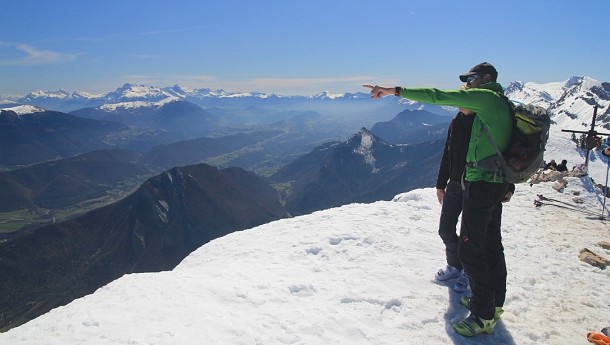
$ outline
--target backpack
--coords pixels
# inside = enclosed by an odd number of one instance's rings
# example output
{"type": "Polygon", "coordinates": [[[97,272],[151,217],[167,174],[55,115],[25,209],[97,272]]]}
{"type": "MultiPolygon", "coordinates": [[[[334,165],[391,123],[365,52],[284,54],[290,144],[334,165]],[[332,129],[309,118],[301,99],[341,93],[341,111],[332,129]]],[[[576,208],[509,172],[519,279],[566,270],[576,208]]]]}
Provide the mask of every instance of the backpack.
{"type": "Polygon", "coordinates": [[[513,117],[512,135],[508,146],[505,152],[501,152],[486,126],[483,123],[483,130],[496,149],[497,155],[491,156],[472,164],[483,170],[500,172],[507,182],[516,184],[526,182],[541,167],[546,144],[549,136],[550,118],[545,108],[531,104],[515,103],[510,100],[505,96],[501,95],[508,103],[513,117]]]}

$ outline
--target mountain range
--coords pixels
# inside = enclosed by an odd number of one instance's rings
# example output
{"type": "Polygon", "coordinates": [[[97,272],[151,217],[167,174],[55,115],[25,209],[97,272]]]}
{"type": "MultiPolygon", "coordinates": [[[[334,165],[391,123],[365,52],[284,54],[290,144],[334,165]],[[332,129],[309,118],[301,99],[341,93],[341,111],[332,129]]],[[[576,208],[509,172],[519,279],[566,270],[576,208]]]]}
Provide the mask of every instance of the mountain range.
{"type": "MultiPolygon", "coordinates": [[[[258,94],[234,94],[206,89],[186,90],[176,86],[167,88],[144,87],[127,84],[113,92],[96,96],[81,93],[49,92],[32,93],[20,100],[47,102],[55,100],[92,100],[109,102],[94,108],[81,109],[69,114],[24,105],[2,110],[0,114],[0,165],[13,170],[18,166],[51,161],[60,166],[63,159],[101,149],[135,149],[139,166],[130,176],[137,176],[147,170],[149,175],[170,167],[205,162],[223,167],[237,166],[270,176],[275,183],[296,188],[286,195],[288,204],[292,206],[296,196],[309,189],[302,187],[329,174],[328,170],[317,168],[318,177],[313,179],[312,167],[303,168],[306,172],[290,173],[307,161],[314,161],[320,167],[329,152],[340,152],[342,145],[335,145],[339,136],[334,125],[346,122],[361,108],[362,113],[402,106],[402,111],[389,120],[374,122],[369,128],[375,144],[392,145],[406,152],[404,145],[440,140],[445,137],[448,109],[443,109],[443,115],[435,115],[416,103],[389,97],[379,102],[372,101],[363,94],[332,95],[324,92],[316,97],[286,97],[258,94]],[[186,98],[228,100],[237,98],[244,102],[255,100],[246,107],[215,107],[206,109],[189,102],[186,98]],[[277,108],[261,106],[258,101],[276,101],[277,108]],[[311,108],[304,108],[297,100],[310,102],[311,108]],[[97,115],[92,119],[82,118],[87,113],[97,115]],[[218,138],[197,136],[206,132],[218,138]],[[229,122],[237,127],[224,126],[229,122]]],[[[544,84],[514,82],[509,84],[505,91],[510,98],[545,106],[553,112],[553,120],[568,123],[572,130],[587,130],[591,121],[593,104],[598,106],[597,125],[608,129],[608,108],[610,84],[598,82],[588,77],[574,77],[564,82],[544,84]]],[[[80,173],[52,173],[53,169],[43,165],[35,169],[28,167],[1,176],[0,181],[14,197],[15,205],[47,204],[52,201],[74,200],[66,186],[78,186],[72,191],[83,191],[82,195],[98,196],[116,182],[110,175],[104,188],[97,188],[102,184],[99,178],[80,173]],[[38,185],[19,182],[34,172],[38,185]]],[[[345,153],[358,150],[348,144],[362,139],[347,140],[345,153]]],[[[108,161],[114,154],[107,154],[96,161],[108,161]]],[[[94,163],[95,152],[86,157],[94,163]]],[[[117,159],[117,167],[124,163],[117,159]]],[[[380,176],[389,170],[386,166],[380,176]]]]}
{"type": "MultiPolygon", "coordinates": [[[[342,120],[346,120],[350,111],[352,117],[360,107],[366,113],[384,113],[382,117],[393,112],[392,116],[405,109],[416,110],[425,110],[442,115],[451,115],[456,109],[427,105],[402,99],[397,101],[390,97],[380,101],[371,101],[368,93],[352,93],[334,94],[323,92],[313,96],[282,96],[274,94],[228,92],[223,90],[199,89],[190,89],[176,85],[168,87],[160,87],[126,84],[113,91],[95,95],[77,91],[71,93],[63,90],[55,91],[36,91],[22,97],[0,101],[0,107],[5,109],[25,105],[37,106],[49,110],[69,113],[77,110],[86,113],[85,109],[91,112],[105,112],[110,113],[129,109],[148,108],[160,109],[163,105],[176,101],[186,101],[197,105],[209,112],[217,111],[224,117],[229,117],[232,112],[241,113],[250,118],[259,116],[263,113],[275,112],[278,116],[272,119],[265,115],[267,122],[280,120],[282,111],[307,109],[317,111],[324,108],[325,114],[337,114],[332,108],[337,107],[338,112],[343,112],[342,120]],[[349,109],[338,105],[358,105],[349,109]]],[[[571,116],[582,113],[574,108],[576,100],[583,100],[590,106],[597,105],[603,109],[607,109],[606,104],[610,87],[610,83],[598,81],[586,76],[575,76],[565,81],[541,84],[532,82],[513,81],[505,85],[505,92],[510,98],[527,103],[533,103],[547,108],[554,114],[566,113],[571,116]]],[[[378,117],[376,121],[369,123],[367,127],[383,120],[378,117]]],[[[606,110],[598,115],[608,115],[606,110]]]]}
{"type": "MultiPolygon", "coordinates": [[[[201,138],[157,146],[144,152],[115,149],[98,150],[63,159],[58,159],[0,173],[0,183],[4,197],[0,202],[0,212],[12,212],[25,209],[43,214],[32,223],[48,222],[59,210],[67,216],[66,208],[73,208],[75,212],[82,212],[101,204],[115,200],[149,176],[169,168],[214,160],[218,162],[220,157],[233,156],[230,164],[245,167],[262,155],[268,155],[279,140],[301,140],[278,130],[269,130],[249,133],[241,133],[215,138],[201,138]],[[116,193],[118,187],[125,192],[116,193]]],[[[293,162],[286,162],[282,171],[271,178],[275,184],[286,183],[303,186],[319,178],[318,173],[330,179],[331,172],[323,166],[333,160],[351,161],[332,173],[335,179],[342,179],[342,175],[348,177],[343,182],[349,185],[355,178],[348,173],[349,169],[360,169],[371,170],[367,175],[371,178],[361,192],[351,191],[338,200],[339,194],[329,196],[317,205],[293,206],[293,200],[305,197],[301,188],[290,188],[288,209],[295,214],[301,214],[330,204],[391,198],[394,190],[407,189],[429,183],[431,179],[428,175],[425,180],[417,178],[420,168],[437,170],[440,136],[433,138],[427,135],[425,139],[435,139],[433,145],[425,144],[420,146],[392,145],[375,137],[370,131],[365,129],[343,144],[332,145],[330,151],[325,144],[293,162]],[[366,161],[361,159],[361,142],[369,140],[376,156],[385,158],[373,169],[368,169],[366,161]],[[323,160],[317,161],[309,157],[317,157],[319,151],[330,155],[323,160]],[[308,175],[298,171],[316,169],[316,174],[308,175]],[[315,167],[305,167],[302,162],[309,159],[315,167]],[[383,188],[376,186],[381,179],[383,188]],[[415,161],[419,162],[417,167],[412,166],[415,161]],[[294,176],[289,176],[287,172],[293,172],[294,176]],[[372,193],[369,186],[374,187],[372,193]]],[[[412,133],[422,126],[410,120],[400,126],[407,131],[409,123],[413,128],[412,133]]],[[[408,117],[403,114],[392,121],[398,125],[408,117]]],[[[358,175],[356,179],[361,179],[365,175],[358,175]]]]}
{"type": "MultiPolygon", "coordinates": [[[[403,106],[402,110],[390,120],[372,123],[370,132],[376,143],[387,148],[393,145],[408,153],[404,145],[444,139],[449,117],[428,112],[413,102],[388,98],[381,100],[381,108],[375,108],[376,103],[358,94],[331,95],[327,93],[309,99],[316,106],[308,109],[291,102],[299,110],[291,110],[290,106],[264,107],[252,102],[247,108],[215,108],[206,110],[185,100],[136,107],[138,115],[127,112],[127,104],[158,102],[169,97],[194,97],[194,93],[175,87],[162,89],[128,84],[104,97],[110,101],[123,101],[123,108],[104,104],[95,110],[100,117],[95,120],[25,105],[2,110],[0,114],[0,164],[11,171],[0,174],[0,182],[7,197],[3,199],[0,209],[7,211],[21,208],[60,207],[102,197],[119,184],[132,179],[124,188],[133,188],[147,177],[171,167],[205,162],[222,167],[237,166],[273,177],[275,187],[281,189],[292,212],[300,213],[317,208],[313,203],[304,201],[308,193],[314,193],[316,181],[330,176],[328,166],[321,164],[330,154],[345,160],[341,147],[335,124],[350,121],[357,108],[364,112],[403,106]],[[202,121],[215,137],[201,137],[175,141],[185,136],[173,133],[198,127],[202,121]],[[116,180],[115,174],[99,173],[88,175],[86,165],[96,166],[94,162],[105,162],[96,170],[108,172],[114,164],[123,181],[116,180]],[[141,127],[130,124],[134,117],[139,119],[141,127]],[[239,126],[226,128],[227,118],[232,118],[231,123],[239,126]],[[120,153],[124,148],[138,153],[120,153]],[[101,118],[113,118],[123,122],[108,121],[101,118]],[[305,167],[305,161],[311,161],[313,166],[305,167]],[[85,156],[73,159],[77,153],[85,156]],[[102,112],[101,108],[116,112],[102,112]],[[132,167],[128,174],[124,167],[132,167]],[[43,165],[26,166],[39,162],[43,165]],[[74,168],[78,163],[84,168],[74,168]]],[[[565,82],[545,84],[513,82],[505,90],[512,99],[536,103],[552,110],[554,121],[569,123],[568,130],[588,130],[592,117],[592,105],[598,105],[597,125],[608,129],[608,83],[600,83],[587,77],[575,77],[565,82]]],[[[298,99],[258,94],[231,94],[206,90],[199,97],[226,99],[234,98],[283,101],[298,99]]],[[[102,99],[78,93],[73,94],[37,92],[24,98],[41,100],[64,99],[102,99]]],[[[350,190],[345,201],[361,201],[359,193],[350,190]]],[[[334,194],[323,205],[335,205],[340,194],[334,194]]],[[[345,152],[356,151],[347,142],[359,142],[357,138],[347,139],[345,152]]],[[[385,195],[375,194],[371,197],[389,198],[385,195]]],[[[389,172],[387,167],[375,177],[389,172]]]]}
{"type": "Polygon", "coordinates": [[[158,146],[142,153],[123,149],[108,149],[91,151],[83,154],[62,159],[58,159],[0,173],[0,186],[4,197],[0,201],[0,212],[8,212],[23,209],[33,210],[38,209],[61,209],[94,199],[105,197],[119,185],[132,181],[142,183],[145,179],[170,168],[198,163],[204,161],[208,158],[223,155],[263,141],[282,133],[278,131],[263,131],[250,133],[242,133],[216,138],[201,138],[158,146]]]}
{"type": "MultiPolygon", "coordinates": [[[[225,104],[236,106],[264,104],[279,100],[287,102],[299,102],[309,100],[313,101],[322,100],[347,100],[368,99],[369,95],[365,93],[355,93],[333,94],[324,92],[311,96],[284,96],[254,92],[243,93],[220,90],[212,90],[208,88],[194,89],[187,88],[177,85],[166,87],[159,87],[140,85],[135,85],[127,83],[113,91],[100,94],[93,94],[77,91],[71,93],[65,90],[51,91],[36,91],[22,97],[18,97],[11,101],[15,104],[27,104],[36,105],[46,109],[54,109],[58,111],[69,112],[80,109],[100,107],[107,110],[122,108],[135,108],[149,106],[161,106],[172,101],[181,100],[187,101],[204,106],[213,106],[225,104]]],[[[10,105],[8,101],[4,101],[5,105],[10,105]]]]}

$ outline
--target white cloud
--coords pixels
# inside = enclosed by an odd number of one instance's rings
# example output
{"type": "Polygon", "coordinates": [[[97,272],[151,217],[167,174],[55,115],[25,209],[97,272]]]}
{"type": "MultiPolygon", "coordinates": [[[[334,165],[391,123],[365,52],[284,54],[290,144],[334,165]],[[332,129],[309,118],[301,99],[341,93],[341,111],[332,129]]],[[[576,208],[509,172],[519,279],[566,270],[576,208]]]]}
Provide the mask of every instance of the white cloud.
{"type": "Polygon", "coordinates": [[[48,50],[40,49],[27,44],[13,44],[4,42],[0,42],[0,52],[2,52],[2,58],[0,58],[0,64],[5,65],[34,65],[52,63],[66,61],[71,61],[77,59],[77,54],[71,54],[48,50]]]}

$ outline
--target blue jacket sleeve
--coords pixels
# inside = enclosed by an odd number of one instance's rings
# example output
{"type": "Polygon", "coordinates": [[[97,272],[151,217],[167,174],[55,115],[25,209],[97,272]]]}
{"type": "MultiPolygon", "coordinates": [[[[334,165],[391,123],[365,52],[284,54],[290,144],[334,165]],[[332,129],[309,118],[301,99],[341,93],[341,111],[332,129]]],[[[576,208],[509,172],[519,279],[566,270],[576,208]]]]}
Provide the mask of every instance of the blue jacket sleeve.
{"type": "Polygon", "coordinates": [[[605,157],[610,157],[610,156],[605,153],[606,150],[609,146],[610,148],[610,136],[606,138],[602,144],[602,155],[607,156],[605,157]]]}

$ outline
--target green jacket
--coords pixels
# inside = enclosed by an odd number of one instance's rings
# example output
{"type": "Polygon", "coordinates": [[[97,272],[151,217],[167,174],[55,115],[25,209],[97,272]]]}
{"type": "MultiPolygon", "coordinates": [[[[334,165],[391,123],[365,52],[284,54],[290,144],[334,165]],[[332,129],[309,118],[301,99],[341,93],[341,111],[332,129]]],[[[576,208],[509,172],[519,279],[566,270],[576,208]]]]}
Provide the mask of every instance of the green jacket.
{"type": "MultiPolygon", "coordinates": [[[[430,88],[401,88],[400,93],[401,97],[424,103],[453,106],[468,109],[473,111],[477,114],[473,124],[466,160],[467,163],[477,162],[485,158],[496,154],[496,150],[483,130],[483,123],[487,128],[502,152],[506,149],[510,140],[512,128],[512,115],[508,104],[499,93],[503,92],[502,86],[494,81],[472,89],[447,91],[430,88]]],[[[504,182],[503,178],[491,172],[482,170],[472,166],[466,166],[465,179],[469,181],[476,181],[480,180],[499,183],[504,182]]]]}

